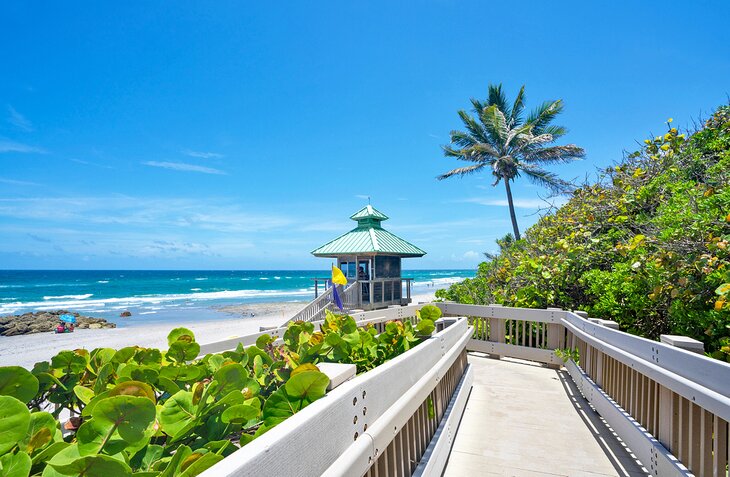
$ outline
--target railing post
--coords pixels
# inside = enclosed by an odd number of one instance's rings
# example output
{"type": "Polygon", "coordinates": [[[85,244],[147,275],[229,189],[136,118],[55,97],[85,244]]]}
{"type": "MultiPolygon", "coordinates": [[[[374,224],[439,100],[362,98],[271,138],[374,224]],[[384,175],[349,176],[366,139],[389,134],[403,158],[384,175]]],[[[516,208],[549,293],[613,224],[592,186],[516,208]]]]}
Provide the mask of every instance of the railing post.
{"type": "Polygon", "coordinates": [[[659,339],[663,343],[689,351],[700,354],[704,354],[704,345],[702,342],[686,336],[662,334],[659,339]]]}
{"type": "MultiPolygon", "coordinates": [[[[499,343],[505,343],[506,328],[506,324],[505,320],[500,319],[496,318],[489,318],[489,331],[488,340],[499,343]]],[[[496,359],[500,359],[502,356],[495,354],[489,354],[490,358],[496,359]]],[[[490,304],[489,307],[500,307],[503,305],[495,304],[490,304]]]]}

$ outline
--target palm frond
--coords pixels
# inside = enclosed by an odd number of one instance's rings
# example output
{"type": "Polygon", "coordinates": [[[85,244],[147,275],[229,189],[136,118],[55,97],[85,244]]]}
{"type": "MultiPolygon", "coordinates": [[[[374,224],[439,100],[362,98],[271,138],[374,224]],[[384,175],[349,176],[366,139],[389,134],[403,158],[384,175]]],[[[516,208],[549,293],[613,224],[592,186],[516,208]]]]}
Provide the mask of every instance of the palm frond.
{"type": "Polygon", "coordinates": [[[516,126],[520,126],[523,122],[522,113],[524,109],[525,95],[525,85],[522,85],[512,106],[512,110],[510,116],[510,120],[512,127],[516,126]]]}
{"type": "Polygon", "coordinates": [[[526,122],[533,124],[533,132],[537,135],[543,133],[545,128],[554,120],[556,116],[562,112],[563,106],[562,100],[557,100],[555,101],[550,101],[542,103],[539,107],[532,111],[528,117],[526,122]]]}
{"type": "Polygon", "coordinates": [[[529,146],[534,138],[531,131],[532,126],[528,123],[515,128],[515,126],[509,130],[505,143],[505,148],[511,147],[514,149],[518,149],[526,145],[529,146]],[[516,146],[512,146],[513,142],[517,142],[516,146]]]}
{"type": "Polygon", "coordinates": [[[450,138],[452,144],[462,148],[467,147],[471,147],[479,143],[473,136],[468,133],[461,131],[455,130],[450,132],[450,138]]]}
{"type": "Polygon", "coordinates": [[[527,152],[524,157],[524,161],[532,163],[548,164],[563,163],[582,158],[585,156],[585,151],[581,148],[573,144],[561,145],[537,148],[527,152]]]}
{"type": "Polygon", "coordinates": [[[559,138],[568,133],[568,129],[562,126],[552,125],[548,125],[543,127],[541,131],[542,134],[548,134],[552,135],[554,140],[559,138]]]}
{"type": "Polygon", "coordinates": [[[477,172],[485,166],[485,164],[477,164],[479,165],[468,166],[454,169],[436,177],[439,180],[443,180],[455,176],[464,176],[472,174],[477,172]]]}
{"type": "Polygon", "coordinates": [[[442,146],[442,148],[446,157],[453,157],[460,160],[482,164],[483,163],[490,164],[493,160],[493,158],[489,148],[485,149],[479,145],[460,149],[455,149],[449,146],[442,146]]]}
{"type": "Polygon", "coordinates": [[[508,138],[509,130],[507,123],[506,116],[503,111],[499,109],[496,105],[491,105],[483,110],[480,119],[485,129],[492,137],[494,142],[504,147],[508,138]]]}
{"type": "Polygon", "coordinates": [[[459,110],[458,114],[460,118],[471,135],[476,139],[481,142],[485,142],[489,140],[486,132],[483,126],[479,124],[476,120],[463,110],[459,110]]]}
{"type": "Polygon", "coordinates": [[[488,88],[488,102],[487,106],[495,106],[501,111],[502,111],[505,117],[511,117],[511,109],[508,103],[501,84],[497,85],[490,84],[488,88]]]}
{"type": "Polygon", "coordinates": [[[522,163],[520,167],[521,172],[525,173],[530,181],[537,185],[547,188],[556,193],[565,193],[569,192],[575,188],[573,184],[560,178],[555,174],[535,166],[531,167],[527,164],[522,163]]]}

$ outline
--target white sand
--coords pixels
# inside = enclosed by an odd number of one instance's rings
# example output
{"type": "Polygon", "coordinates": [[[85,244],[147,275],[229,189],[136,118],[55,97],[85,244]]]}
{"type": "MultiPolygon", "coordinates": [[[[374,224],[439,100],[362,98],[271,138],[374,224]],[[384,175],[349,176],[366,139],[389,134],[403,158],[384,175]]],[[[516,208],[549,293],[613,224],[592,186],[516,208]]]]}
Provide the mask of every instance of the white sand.
{"type": "MultiPolygon", "coordinates": [[[[199,322],[159,323],[146,325],[138,324],[133,326],[113,329],[80,329],[68,334],[40,333],[8,337],[0,337],[0,366],[18,365],[31,369],[36,362],[47,360],[62,350],[84,348],[89,350],[100,347],[120,348],[135,345],[146,347],[167,348],[167,335],[171,329],[181,326],[187,327],[194,332],[197,343],[206,344],[258,332],[260,326],[279,326],[303,307],[303,303],[270,303],[266,304],[226,306],[220,320],[199,322]],[[249,316],[251,312],[255,313],[254,317],[249,316]]],[[[414,304],[429,302],[434,298],[433,294],[413,295],[412,300],[414,304]]]]}

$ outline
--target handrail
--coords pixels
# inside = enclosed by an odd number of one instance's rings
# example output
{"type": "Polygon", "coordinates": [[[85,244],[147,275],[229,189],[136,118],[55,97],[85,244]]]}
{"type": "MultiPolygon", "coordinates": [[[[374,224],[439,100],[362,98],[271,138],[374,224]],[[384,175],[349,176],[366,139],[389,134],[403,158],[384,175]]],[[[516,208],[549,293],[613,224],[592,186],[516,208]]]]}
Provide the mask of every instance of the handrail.
{"type": "Polygon", "coordinates": [[[610,328],[568,311],[557,309],[544,310],[448,303],[437,303],[447,315],[468,316],[474,331],[467,349],[487,353],[493,358],[512,357],[537,361],[556,367],[563,364],[554,351],[562,349],[577,350],[576,362],[570,360],[564,365],[583,394],[653,475],[672,475],[725,476],[730,452],[730,364],[610,328]]]}
{"type": "Polygon", "coordinates": [[[399,469],[408,469],[407,475],[411,474],[422,460],[431,441],[441,437],[436,432],[458,385],[468,369],[465,344],[470,334],[464,318],[455,320],[446,328],[407,352],[394,358],[372,370],[347,381],[328,393],[325,397],[313,403],[204,472],[202,476],[231,477],[235,475],[321,475],[329,469],[331,473],[345,475],[358,475],[378,469],[381,475],[389,475],[385,467],[396,462],[399,469]],[[395,444],[403,441],[408,436],[415,443],[406,450],[395,444]],[[394,412],[394,408],[405,412],[394,412]]]}
{"type": "MultiPolygon", "coordinates": [[[[326,310],[332,308],[333,298],[333,287],[329,287],[324,293],[320,295],[302,309],[291,318],[285,322],[285,324],[296,321],[306,321],[310,322],[319,320],[323,318],[326,310]]],[[[353,282],[342,291],[343,305],[348,304],[347,310],[355,308],[351,299],[351,297],[356,290],[357,282],[353,282]]]]}

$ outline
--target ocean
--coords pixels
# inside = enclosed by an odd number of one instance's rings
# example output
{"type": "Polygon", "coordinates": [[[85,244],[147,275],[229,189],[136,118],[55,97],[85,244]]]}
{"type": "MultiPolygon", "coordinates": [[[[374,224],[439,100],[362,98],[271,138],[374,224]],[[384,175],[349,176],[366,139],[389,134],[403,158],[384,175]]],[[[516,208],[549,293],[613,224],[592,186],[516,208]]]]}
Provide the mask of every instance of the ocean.
{"type": "MultiPolygon", "coordinates": [[[[314,297],[314,277],[328,277],[329,271],[295,270],[250,271],[125,271],[0,270],[0,316],[36,311],[43,311],[63,309],[91,316],[105,318],[122,326],[143,322],[163,322],[177,320],[222,318],[216,307],[230,305],[282,302],[308,302],[314,297]],[[119,316],[122,311],[131,311],[132,319],[120,321],[119,316]]],[[[473,270],[404,270],[402,276],[414,279],[412,294],[427,293],[475,275],[473,270]]]]}

